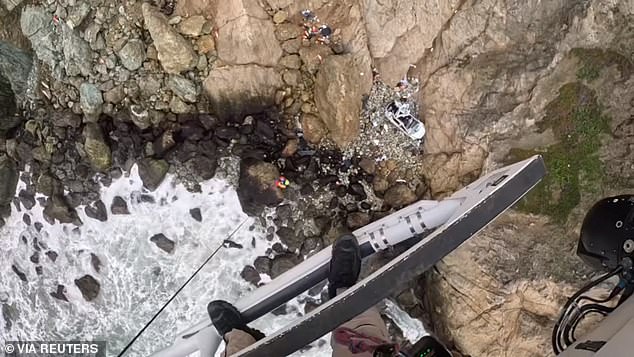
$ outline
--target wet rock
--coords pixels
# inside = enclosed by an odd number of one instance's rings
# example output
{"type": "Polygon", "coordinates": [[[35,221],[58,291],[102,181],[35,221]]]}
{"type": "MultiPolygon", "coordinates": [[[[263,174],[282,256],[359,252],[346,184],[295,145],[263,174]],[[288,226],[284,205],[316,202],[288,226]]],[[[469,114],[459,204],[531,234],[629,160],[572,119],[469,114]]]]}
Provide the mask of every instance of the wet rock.
{"type": "Polygon", "coordinates": [[[18,180],[18,169],[14,160],[5,155],[0,155],[0,208],[9,206],[15,194],[16,189],[18,180]]]}
{"type": "Polygon", "coordinates": [[[96,170],[106,172],[112,164],[111,151],[104,138],[101,128],[97,124],[89,123],[84,127],[83,134],[85,141],[84,146],[88,160],[96,170]]]}
{"type": "Polygon", "coordinates": [[[98,273],[99,273],[102,265],[102,263],[98,256],[96,254],[92,253],[91,254],[91,264],[94,270],[98,273]]]}
{"type": "Polygon", "coordinates": [[[173,132],[171,130],[167,130],[159,137],[153,142],[153,150],[156,156],[162,157],[170,150],[176,145],[173,132]]]}
{"type": "Polygon", "coordinates": [[[241,249],[243,249],[243,245],[228,239],[225,239],[223,242],[223,246],[226,248],[241,249]]]}
{"type": "Polygon", "coordinates": [[[99,200],[95,202],[94,201],[91,205],[87,205],[84,209],[85,212],[88,217],[104,222],[107,221],[108,216],[106,207],[103,201],[99,200]]]}
{"type": "Polygon", "coordinates": [[[144,43],[140,40],[136,39],[133,39],[128,41],[118,53],[121,62],[125,68],[131,71],[135,71],[141,67],[146,58],[146,51],[144,43]]]}
{"type": "Polygon", "coordinates": [[[306,184],[301,187],[300,192],[302,195],[307,196],[312,195],[315,191],[314,187],[310,184],[306,184]]]}
{"type": "Polygon", "coordinates": [[[390,188],[385,192],[384,203],[389,206],[395,208],[400,208],[410,204],[417,200],[415,193],[409,188],[407,184],[403,183],[398,183],[390,188]]]}
{"type": "Polygon", "coordinates": [[[35,269],[36,274],[39,276],[43,274],[43,270],[42,266],[36,266],[35,269]]]}
{"type": "Polygon", "coordinates": [[[54,298],[63,301],[67,302],[69,301],[65,294],[66,290],[64,285],[58,284],[55,292],[50,292],[49,294],[54,298]]]}
{"type": "Polygon", "coordinates": [[[243,210],[248,214],[252,215],[256,215],[261,212],[264,206],[273,206],[279,204],[283,199],[283,195],[281,190],[275,186],[275,180],[281,175],[275,165],[254,159],[249,158],[243,160],[241,164],[239,183],[237,191],[243,210]]]}
{"type": "Polygon", "coordinates": [[[200,15],[189,17],[180,22],[177,27],[179,32],[184,35],[194,37],[200,36],[202,33],[203,27],[206,23],[206,19],[200,15]]]}
{"type": "Polygon", "coordinates": [[[12,265],[11,267],[13,271],[18,277],[18,278],[24,282],[27,282],[28,280],[26,274],[19,269],[16,265],[12,265]]]}
{"type": "Polygon", "coordinates": [[[56,262],[58,255],[55,251],[48,251],[44,254],[53,262],[56,262]]]}
{"type": "Polygon", "coordinates": [[[39,254],[36,250],[30,257],[29,260],[34,264],[39,264],[40,258],[39,254]]]}
{"type": "Polygon", "coordinates": [[[193,219],[199,222],[202,222],[202,218],[201,209],[199,208],[193,208],[195,209],[190,209],[190,211],[189,212],[193,219]]]}
{"type": "Polygon", "coordinates": [[[79,88],[80,94],[80,102],[81,108],[86,117],[88,121],[96,121],[98,117],[102,112],[103,104],[103,99],[101,91],[93,84],[85,82],[81,84],[79,88]]]}
{"type": "Polygon", "coordinates": [[[23,216],[23,222],[28,226],[30,226],[32,222],[31,219],[31,217],[29,215],[25,213],[23,216]]]}
{"type": "Polygon", "coordinates": [[[184,38],[174,29],[169,25],[166,17],[159,10],[148,3],[144,3],[142,6],[143,15],[146,29],[150,32],[155,47],[158,53],[158,58],[163,68],[166,72],[176,74],[193,68],[198,57],[192,47],[191,43],[184,38]]]}
{"type": "Polygon", "coordinates": [[[13,116],[14,112],[17,108],[16,104],[26,99],[26,92],[28,85],[29,73],[32,67],[32,58],[30,54],[5,42],[0,42],[0,78],[4,79],[0,82],[0,87],[6,87],[7,95],[8,100],[4,100],[5,96],[4,94],[5,88],[0,88],[0,95],[4,104],[0,111],[0,131],[9,130],[21,124],[23,120],[23,116],[13,116]]]}
{"type": "Polygon", "coordinates": [[[197,101],[198,91],[196,85],[191,81],[180,76],[175,75],[171,75],[167,81],[167,85],[172,91],[175,94],[184,101],[188,103],[194,103],[197,101]]]}
{"type": "Polygon", "coordinates": [[[69,205],[67,201],[62,195],[54,194],[46,200],[44,211],[44,216],[50,224],[54,224],[55,220],[59,221],[61,223],[80,223],[78,216],[74,209],[69,205]]]}
{"type": "Polygon", "coordinates": [[[349,214],[348,215],[346,221],[348,228],[352,229],[356,229],[362,227],[366,225],[370,222],[370,217],[367,213],[361,212],[353,212],[349,214]]]}
{"type": "Polygon", "coordinates": [[[337,208],[339,205],[339,199],[337,197],[333,197],[329,203],[329,209],[333,210],[337,208]]]}
{"type": "Polygon", "coordinates": [[[204,82],[204,88],[216,113],[222,119],[238,117],[253,113],[261,112],[275,104],[275,92],[284,85],[280,74],[275,69],[249,64],[241,66],[230,66],[214,68],[204,82]]]}
{"type": "Polygon", "coordinates": [[[286,204],[285,205],[281,205],[276,208],[276,216],[281,219],[284,220],[290,220],[292,217],[292,209],[290,205],[286,204]]]}
{"type": "Polygon", "coordinates": [[[129,215],[130,213],[126,202],[123,198],[119,196],[115,196],[112,202],[111,207],[111,213],[115,215],[129,215]]]}
{"type": "Polygon", "coordinates": [[[369,92],[372,82],[369,68],[359,68],[353,55],[339,55],[326,58],[317,75],[315,83],[315,103],[320,113],[321,118],[328,129],[331,138],[339,148],[346,148],[357,136],[360,129],[359,115],[362,103],[362,96],[369,92]],[[344,76],[342,73],[350,74],[344,76]]]}
{"type": "Polygon", "coordinates": [[[164,234],[160,233],[155,235],[150,238],[150,241],[155,244],[159,248],[167,253],[171,254],[174,250],[175,246],[175,242],[166,237],[164,234]]]}
{"type": "Polygon", "coordinates": [[[101,287],[99,282],[95,278],[90,275],[86,275],[78,279],[75,279],[74,283],[78,288],[82,294],[82,295],[86,301],[91,301],[98,297],[101,287]]]}
{"type": "Polygon", "coordinates": [[[254,266],[259,273],[264,274],[270,275],[271,265],[272,261],[269,257],[261,256],[256,258],[254,262],[254,266]]]}
{"type": "Polygon", "coordinates": [[[201,156],[187,162],[187,166],[191,168],[202,180],[208,180],[214,177],[218,166],[218,163],[216,159],[205,156],[201,156]]]}
{"type": "Polygon", "coordinates": [[[258,286],[258,284],[261,280],[260,276],[257,270],[252,266],[245,266],[240,275],[246,281],[251,283],[256,286],[258,286]]]}
{"type": "Polygon", "coordinates": [[[289,247],[289,250],[294,251],[295,249],[299,249],[302,245],[303,241],[303,236],[300,234],[296,234],[292,228],[286,227],[280,227],[276,233],[280,239],[282,243],[289,247]]]}
{"type": "Polygon", "coordinates": [[[143,182],[145,187],[152,191],[156,190],[161,183],[164,179],[169,169],[169,164],[164,160],[157,160],[148,158],[141,160],[138,164],[140,177],[143,182]]]}
{"type": "Polygon", "coordinates": [[[346,196],[347,192],[347,190],[345,186],[341,185],[339,186],[337,186],[335,190],[335,195],[338,197],[342,198],[346,196]]]}
{"type": "Polygon", "coordinates": [[[370,210],[372,208],[371,204],[370,204],[367,202],[361,202],[360,204],[360,208],[364,210],[370,210]]]}
{"type": "Polygon", "coordinates": [[[301,124],[303,131],[304,137],[306,141],[312,144],[319,144],[328,133],[328,129],[322,120],[318,116],[311,114],[303,114],[302,117],[301,124]]]}
{"type": "Polygon", "coordinates": [[[286,271],[294,267],[299,262],[299,258],[292,254],[286,254],[278,256],[272,261],[270,275],[272,279],[274,279],[286,271]]]}

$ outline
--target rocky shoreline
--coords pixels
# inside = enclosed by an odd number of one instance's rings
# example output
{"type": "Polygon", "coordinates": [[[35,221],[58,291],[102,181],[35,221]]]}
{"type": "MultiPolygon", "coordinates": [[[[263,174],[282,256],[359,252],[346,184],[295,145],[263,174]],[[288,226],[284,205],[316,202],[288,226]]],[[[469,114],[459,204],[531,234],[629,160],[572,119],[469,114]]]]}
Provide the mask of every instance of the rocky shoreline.
{"type": "MultiPolygon", "coordinates": [[[[355,229],[419,199],[439,199],[477,178],[483,171],[539,152],[556,173],[519,209],[526,213],[517,222],[539,222],[530,230],[535,243],[556,224],[566,226],[565,242],[549,242],[551,247],[570,246],[578,215],[599,196],[632,187],[631,160],[632,95],[633,52],[631,30],[626,25],[634,16],[631,6],[596,0],[578,6],[555,0],[540,5],[520,4],[512,22],[496,15],[514,11],[514,5],[499,1],[452,1],[442,5],[345,1],[316,3],[312,8],[334,31],[330,45],[304,40],[300,11],[310,4],[285,0],[247,1],[179,0],[131,1],[74,0],[36,1],[1,0],[0,63],[0,224],[11,211],[43,206],[47,224],[66,223],[82,228],[76,209],[83,209],[89,218],[105,222],[111,214],[127,214],[124,198],[104,203],[99,196],[99,188],[123,176],[135,163],[148,193],[156,189],[169,172],[193,191],[201,190],[198,183],[220,175],[236,186],[245,213],[261,218],[271,240],[277,237],[282,242],[244,269],[241,277],[257,286],[263,273],[273,278],[333,241],[342,231],[355,229]],[[420,79],[423,87],[414,100],[429,132],[424,143],[414,142],[385,119],[385,106],[394,99],[393,85],[407,74],[420,79]],[[282,175],[291,183],[282,190],[275,182],[282,175]],[[573,173],[556,168],[561,163],[578,168],[573,173]],[[571,154],[560,148],[562,142],[578,149],[571,154]],[[603,170],[622,179],[612,182],[601,174],[603,170]],[[26,186],[16,195],[18,179],[26,186]],[[592,158],[579,162],[573,155],[592,158]],[[569,13],[565,19],[552,14],[569,13]]],[[[446,341],[471,354],[482,355],[481,346],[470,337],[474,324],[456,333],[443,331],[460,319],[450,313],[440,316],[434,311],[462,303],[445,281],[433,274],[412,285],[395,299],[415,316],[429,314],[446,341]]],[[[538,278],[571,284],[568,279],[540,271],[521,277],[509,262],[507,274],[492,273],[492,286],[506,279],[527,282],[530,289],[538,278]]],[[[44,258],[55,261],[57,253],[34,241],[31,261],[37,272],[44,258]]],[[[99,282],[89,275],[76,279],[86,301],[99,294],[99,282]]],[[[477,271],[496,271],[499,260],[468,255],[465,259],[477,271]]],[[[169,237],[156,235],[151,240],[167,255],[175,246],[169,237]]],[[[566,261],[551,271],[576,270],[574,261],[566,261]]],[[[497,253],[506,258],[517,250],[512,243],[497,253]]],[[[44,225],[25,214],[24,223],[40,229],[44,225]]],[[[484,301],[473,313],[475,319],[491,305],[484,301]]],[[[61,285],[50,295],[67,301],[61,285]]],[[[540,334],[546,328],[537,320],[528,321],[540,334]]],[[[27,278],[17,265],[13,267],[18,280],[27,278]]],[[[191,219],[205,219],[192,206],[191,219]]],[[[92,256],[95,272],[101,264],[97,255],[92,256]]],[[[456,272],[443,264],[443,272],[456,272]]],[[[317,290],[311,306],[319,302],[317,290]]],[[[513,299],[512,292],[499,299],[513,299]]],[[[225,245],[240,250],[232,241],[225,245]]]]}

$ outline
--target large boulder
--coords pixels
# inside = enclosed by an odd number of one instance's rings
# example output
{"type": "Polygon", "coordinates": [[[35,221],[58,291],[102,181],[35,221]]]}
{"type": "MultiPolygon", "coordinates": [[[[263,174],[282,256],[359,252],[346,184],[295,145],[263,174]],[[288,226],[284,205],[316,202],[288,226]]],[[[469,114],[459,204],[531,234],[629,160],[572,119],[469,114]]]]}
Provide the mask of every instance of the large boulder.
{"type": "Polygon", "coordinates": [[[256,215],[260,213],[265,206],[273,206],[279,204],[284,199],[281,189],[275,185],[275,180],[279,178],[280,174],[278,168],[273,164],[249,158],[241,162],[239,185],[237,190],[238,196],[244,212],[251,215],[256,215]]]}
{"type": "Polygon", "coordinates": [[[45,8],[37,6],[28,6],[23,9],[20,20],[20,24],[22,32],[29,40],[37,58],[47,64],[55,73],[55,68],[64,62],[61,51],[62,45],[60,35],[56,32],[54,23],[51,20],[51,15],[47,12],[45,8]]]}
{"type": "MultiPolygon", "coordinates": [[[[16,105],[16,98],[18,103],[23,100],[26,93],[27,86],[27,82],[32,65],[32,59],[30,55],[24,51],[7,43],[0,41],[0,104],[0,116],[13,114],[13,110],[16,105]]],[[[9,129],[4,127],[3,123],[4,119],[0,117],[0,131],[9,129]]]]}
{"type": "Polygon", "coordinates": [[[16,163],[12,159],[5,155],[0,155],[0,212],[4,212],[11,202],[14,196],[15,196],[18,179],[18,172],[16,163]]]}
{"type": "Polygon", "coordinates": [[[104,172],[112,166],[112,157],[110,148],[104,138],[101,128],[97,124],[89,123],[84,128],[83,133],[85,140],[84,147],[88,160],[96,170],[104,172]]]}
{"type": "Polygon", "coordinates": [[[154,42],[154,45],[158,53],[158,58],[163,68],[166,72],[176,74],[193,68],[197,62],[198,58],[190,42],[169,25],[167,17],[160,12],[159,10],[148,3],[143,3],[142,8],[145,25],[151,36],[154,42]]]}
{"type": "Polygon", "coordinates": [[[267,68],[255,65],[245,65],[243,66],[231,66],[212,69],[204,84],[204,88],[215,110],[217,115],[225,119],[233,117],[242,119],[245,114],[259,112],[275,104],[274,98],[277,90],[283,86],[283,82],[279,73],[272,68],[267,68]]]}
{"type": "Polygon", "coordinates": [[[353,55],[328,56],[317,73],[315,87],[315,102],[320,114],[330,133],[330,138],[341,148],[347,147],[358,135],[360,128],[360,121],[359,117],[362,105],[362,97],[368,93],[372,84],[372,77],[370,68],[360,68],[357,64],[353,55]]]}

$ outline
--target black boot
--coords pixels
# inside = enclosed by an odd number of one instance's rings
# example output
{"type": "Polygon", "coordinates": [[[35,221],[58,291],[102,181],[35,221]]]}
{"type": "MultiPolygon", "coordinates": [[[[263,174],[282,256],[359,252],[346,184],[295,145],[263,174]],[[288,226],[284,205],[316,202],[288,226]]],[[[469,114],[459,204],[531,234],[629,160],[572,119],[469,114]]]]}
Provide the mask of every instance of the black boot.
{"type": "Polygon", "coordinates": [[[350,234],[346,234],[337,239],[333,246],[328,278],[329,284],[328,288],[330,298],[335,298],[337,289],[342,288],[348,288],[354,285],[357,281],[359,276],[361,265],[361,253],[357,238],[350,234]]]}
{"type": "Polygon", "coordinates": [[[240,312],[231,304],[225,301],[217,300],[209,303],[207,310],[213,325],[222,336],[234,329],[241,330],[249,334],[257,340],[264,338],[265,336],[261,331],[248,327],[242,317],[240,312]]]}

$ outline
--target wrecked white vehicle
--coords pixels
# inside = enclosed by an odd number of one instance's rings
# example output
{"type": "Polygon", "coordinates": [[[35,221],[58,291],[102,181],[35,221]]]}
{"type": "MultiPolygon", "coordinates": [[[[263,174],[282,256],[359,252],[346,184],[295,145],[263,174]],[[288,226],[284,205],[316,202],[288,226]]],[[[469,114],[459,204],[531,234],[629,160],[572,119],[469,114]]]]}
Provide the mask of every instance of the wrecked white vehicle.
{"type": "Polygon", "coordinates": [[[413,115],[411,113],[411,108],[409,103],[396,100],[387,105],[385,112],[385,116],[402,131],[411,138],[415,140],[422,140],[426,133],[425,125],[413,115]]]}

